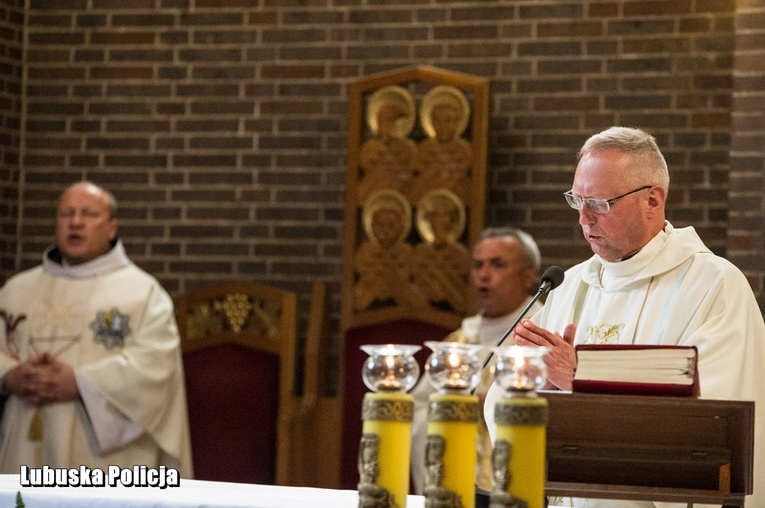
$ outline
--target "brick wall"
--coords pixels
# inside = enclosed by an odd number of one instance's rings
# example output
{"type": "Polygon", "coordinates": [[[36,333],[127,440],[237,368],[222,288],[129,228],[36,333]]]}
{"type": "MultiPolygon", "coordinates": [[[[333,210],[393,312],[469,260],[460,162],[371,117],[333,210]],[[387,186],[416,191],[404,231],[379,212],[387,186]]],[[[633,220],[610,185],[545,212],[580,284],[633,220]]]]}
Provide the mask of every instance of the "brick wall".
{"type": "Polygon", "coordinates": [[[19,147],[21,132],[19,125],[22,106],[22,50],[24,18],[23,13],[23,0],[0,0],[0,285],[4,282],[7,276],[14,272],[16,267],[17,229],[19,218],[18,200],[19,190],[19,147]]]}
{"type": "Polygon", "coordinates": [[[54,200],[64,184],[84,177],[112,188],[121,203],[122,236],[132,257],[174,293],[208,280],[250,278],[301,292],[304,313],[311,279],[328,280],[338,293],[340,276],[348,81],[374,73],[420,63],[490,78],[491,90],[487,224],[514,224],[535,234],[547,264],[573,265],[591,254],[561,193],[570,188],[577,149],[590,134],[614,124],[641,126],[656,135],[671,167],[668,218],[677,226],[693,224],[714,252],[735,255],[759,293],[763,287],[762,152],[763,0],[570,1],[494,0],[28,0],[24,149],[22,166],[23,211],[20,251],[15,268],[33,266],[52,237],[54,200]],[[751,195],[749,181],[761,186],[751,195]]]}
{"type": "Polygon", "coordinates": [[[765,214],[765,203],[763,195],[765,191],[765,2],[760,1],[741,1],[736,14],[736,35],[732,101],[732,127],[729,202],[728,258],[746,273],[761,302],[761,307],[765,307],[765,214]]]}

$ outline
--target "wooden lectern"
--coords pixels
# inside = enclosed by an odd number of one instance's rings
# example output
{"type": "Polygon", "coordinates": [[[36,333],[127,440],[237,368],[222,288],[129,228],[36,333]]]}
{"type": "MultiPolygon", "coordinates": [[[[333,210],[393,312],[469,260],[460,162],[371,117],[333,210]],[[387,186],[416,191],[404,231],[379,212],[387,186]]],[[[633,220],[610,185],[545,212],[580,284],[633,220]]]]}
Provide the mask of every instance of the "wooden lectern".
{"type": "Polygon", "coordinates": [[[546,492],[548,496],[554,496],[717,504],[726,507],[743,507],[745,495],[753,493],[754,402],[712,400],[682,397],[667,397],[588,394],[544,391],[539,393],[549,401],[549,413],[547,453],[548,469],[546,492]]]}

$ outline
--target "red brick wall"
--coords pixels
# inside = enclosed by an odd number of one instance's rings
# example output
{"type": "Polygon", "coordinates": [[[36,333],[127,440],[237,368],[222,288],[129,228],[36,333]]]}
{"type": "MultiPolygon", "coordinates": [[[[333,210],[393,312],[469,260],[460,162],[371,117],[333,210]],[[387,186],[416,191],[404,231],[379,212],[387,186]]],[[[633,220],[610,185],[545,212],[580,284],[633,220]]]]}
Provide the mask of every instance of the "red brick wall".
{"type": "Polygon", "coordinates": [[[763,195],[765,191],[765,2],[761,0],[740,1],[736,16],[736,38],[735,43],[732,103],[732,131],[730,165],[728,257],[746,273],[755,291],[759,296],[762,307],[765,302],[765,252],[763,248],[765,233],[765,203],[763,195]]]}
{"type": "Polygon", "coordinates": [[[19,194],[19,174],[20,120],[22,105],[22,50],[24,18],[23,13],[23,0],[0,0],[0,285],[4,282],[7,276],[14,272],[16,267],[17,227],[19,220],[18,198],[19,194]]]}
{"type": "Polygon", "coordinates": [[[763,88],[763,0],[570,1],[504,0],[29,0],[27,29],[22,218],[19,268],[36,264],[52,233],[54,200],[64,184],[85,177],[110,186],[121,202],[122,235],[133,258],[174,293],[209,279],[251,278],[301,292],[306,303],[311,279],[320,278],[340,287],[347,82],[374,73],[421,63],[491,78],[491,92],[487,224],[514,224],[535,234],[547,264],[573,265],[591,254],[561,193],[570,188],[577,149],[590,134],[614,124],[641,126],[656,135],[671,167],[668,218],[677,226],[693,224],[714,252],[730,256],[746,271],[758,293],[763,290],[763,88]]]}

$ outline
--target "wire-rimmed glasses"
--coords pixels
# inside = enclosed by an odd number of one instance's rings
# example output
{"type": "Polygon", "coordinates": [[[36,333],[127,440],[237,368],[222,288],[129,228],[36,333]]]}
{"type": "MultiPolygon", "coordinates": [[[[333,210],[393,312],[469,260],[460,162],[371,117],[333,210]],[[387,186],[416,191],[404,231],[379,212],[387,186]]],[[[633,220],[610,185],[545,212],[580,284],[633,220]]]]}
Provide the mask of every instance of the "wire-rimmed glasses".
{"type": "Polygon", "coordinates": [[[618,200],[629,195],[652,187],[652,185],[646,185],[613,198],[608,199],[596,198],[584,198],[574,195],[572,189],[564,193],[566,200],[571,208],[579,210],[586,204],[592,212],[600,214],[605,214],[609,212],[612,204],[618,200]]]}

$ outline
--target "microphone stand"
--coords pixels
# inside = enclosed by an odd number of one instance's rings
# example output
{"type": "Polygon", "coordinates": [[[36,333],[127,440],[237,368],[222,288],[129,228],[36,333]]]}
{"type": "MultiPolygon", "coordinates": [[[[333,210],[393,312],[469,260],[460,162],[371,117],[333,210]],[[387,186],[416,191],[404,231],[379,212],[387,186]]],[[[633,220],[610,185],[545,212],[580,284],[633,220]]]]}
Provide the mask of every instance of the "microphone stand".
{"type": "MultiPolygon", "coordinates": [[[[529,310],[532,305],[543,295],[560,285],[563,280],[563,272],[558,266],[552,266],[546,270],[542,277],[542,282],[536,293],[515,320],[511,326],[500,338],[496,343],[483,362],[481,369],[482,374],[493,356],[493,349],[500,346],[512,332],[529,310]]],[[[475,508],[490,508],[490,500],[491,492],[476,486],[475,503],[475,508]]],[[[545,496],[544,503],[544,507],[547,508],[548,504],[548,500],[545,496]]],[[[474,395],[477,386],[470,391],[470,395],[474,395]]]]}
{"type": "MultiPolygon", "coordinates": [[[[496,348],[501,345],[512,332],[531,307],[541,296],[549,291],[552,285],[549,280],[544,280],[542,284],[534,296],[520,313],[512,325],[500,338],[493,347],[496,348]]],[[[475,508],[490,508],[490,500],[491,492],[484,489],[476,485],[475,500],[475,508]]],[[[481,370],[482,374],[493,356],[493,348],[492,348],[482,364],[481,370]]],[[[477,386],[470,390],[471,395],[474,395],[477,386]]],[[[547,505],[547,500],[545,497],[545,508],[547,505]]]]}
{"type": "MultiPolygon", "coordinates": [[[[489,352],[482,365],[481,372],[486,368],[494,354],[493,349],[501,345],[508,337],[523,318],[531,307],[539,298],[550,290],[552,285],[549,280],[544,280],[542,284],[534,296],[521,312],[511,326],[500,338],[489,352]]],[[[477,386],[470,391],[471,395],[475,393],[477,386]]]]}

